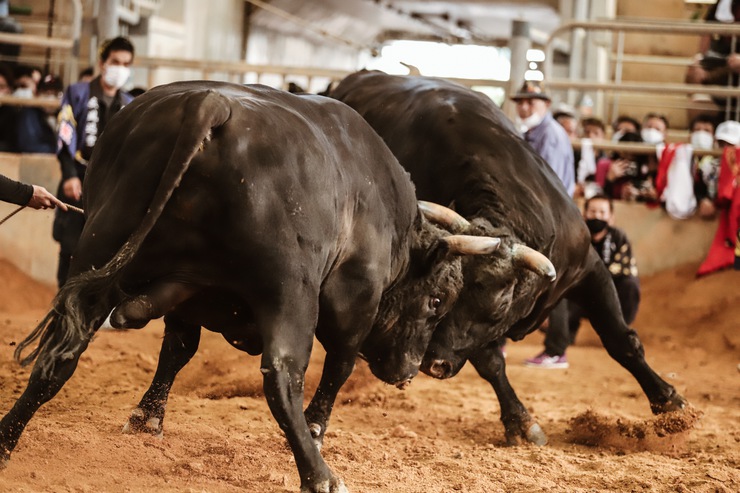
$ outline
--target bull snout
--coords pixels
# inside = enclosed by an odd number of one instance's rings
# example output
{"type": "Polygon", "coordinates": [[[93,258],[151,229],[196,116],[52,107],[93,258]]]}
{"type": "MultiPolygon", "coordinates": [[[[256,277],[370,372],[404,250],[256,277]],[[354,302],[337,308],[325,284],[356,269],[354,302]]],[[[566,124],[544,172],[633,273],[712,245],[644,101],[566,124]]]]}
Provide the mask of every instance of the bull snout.
{"type": "Polygon", "coordinates": [[[428,374],[433,377],[439,379],[443,379],[450,378],[452,375],[453,367],[452,363],[446,360],[440,359],[434,359],[429,367],[428,374]]]}

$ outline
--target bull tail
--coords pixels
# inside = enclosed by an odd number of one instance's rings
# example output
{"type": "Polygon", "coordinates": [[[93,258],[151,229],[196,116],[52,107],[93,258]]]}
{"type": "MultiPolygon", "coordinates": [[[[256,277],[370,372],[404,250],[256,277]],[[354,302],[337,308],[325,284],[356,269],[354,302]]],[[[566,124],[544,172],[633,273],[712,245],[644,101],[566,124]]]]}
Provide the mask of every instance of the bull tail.
{"type": "Polygon", "coordinates": [[[229,101],[217,92],[209,91],[188,97],[184,110],[185,114],[178,137],[147,211],[141,222],[114,256],[102,268],[86,271],[69,280],[60,290],[52,302],[53,308],[31,333],[19,343],[13,355],[21,365],[26,366],[35,360],[44,377],[50,376],[56,362],[74,358],[87,344],[91,336],[111,310],[122,298],[120,283],[122,271],[131,261],[147,236],[155,225],[174,191],[179,185],[193,158],[211,137],[212,129],[223,125],[230,117],[229,101]],[[27,355],[23,357],[23,351],[37,340],[38,345],[27,355]]]}

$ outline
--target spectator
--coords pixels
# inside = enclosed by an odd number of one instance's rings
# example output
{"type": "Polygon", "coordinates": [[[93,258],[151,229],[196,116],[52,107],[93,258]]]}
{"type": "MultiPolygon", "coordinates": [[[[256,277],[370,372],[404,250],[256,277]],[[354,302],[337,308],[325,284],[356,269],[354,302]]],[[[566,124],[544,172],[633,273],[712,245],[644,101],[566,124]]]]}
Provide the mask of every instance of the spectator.
{"type": "MultiPolygon", "coordinates": [[[[740,48],[736,39],[734,47],[732,36],[715,36],[705,35],[700,38],[698,52],[694,58],[694,62],[688,69],[686,76],[686,82],[694,84],[733,86],[738,86],[740,75],[740,48]]],[[[740,0],[719,0],[707,10],[704,20],[710,22],[735,23],[740,22],[740,0]]],[[[728,101],[721,97],[710,97],[700,94],[694,94],[691,99],[699,104],[707,101],[710,106],[703,111],[712,111],[719,116],[727,108],[731,110],[738,104],[737,98],[732,98],[728,106],[728,101]]],[[[689,114],[693,117],[694,110],[690,110],[689,114]]]]}
{"type": "Polygon", "coordinates": [[[575,112],[569,105],[561,104],[556,111],[553,112],[553,118],[562,126],[569,138],[574,139],[578,137],[578,121],[576,117],[575,112]]]}
{"type": "Polygon", "coordinates": [[[78,82],[90,82],[94,77],[94,67],[90,66],[80,71],[78,77],[78,82]]]}
{"type": "Polygon", "coordinates": [[[43,187],[35,185],[31,185],[16,181],[0,174],[0,201],[2,201],[23,206],[27,206],[36,209],[43,209],[59,207],[62,210],[66,211],[67,207],[43,187]]]}
{"type": "Polygon", "coordinates": [[[718,228],[707,256],[697,271],[697,276],[705,275],[718,270],[738,265],[739,243],[738,237],[740,230],[740,122],[734,121],[726,121],[718,125],[715,135],[716,139],[723,149],[718,180],[715,202],[720,213],[718,228]]]}
{"type": "MultiPolygon", "coordinates": [[[[621,151],[613,153],[611,160],[602,160],[599,164],[597,170],[596,181],[602,185],[605,195],[612,199],[620,199],[629,200],[633,199],[633,189],[639,189],[649,177],[649,169],[646,155],[634,154],[630,152],[621,151]]],[[[641,136],[635,133],[626,133],[620,138],[619,143],[643,143],[641,136]]]]}
{"type": "Polygon", "coordinates": [[[651,112],[644,117],[640,134],[644,142],[648,144],[655,145],[661,144],[665,142],[667,132],[669,125],[667,118],[663,115],[651,112]]]}
{"type": "MultiPolygon", "coordinates": [[[[637,269],[626,234],[621,230],[613,226],[614,218],[612,201],[604,195],[597,195],[585,201],[583,214],[590,232],[592,245],[608,268],[616,288],[624,321],[629,325],[633,322],[637,314],[640,298],[640,289],[637,269]]],[[[544,351],[533,358],[525,360],[525,366],[548,369],[569,368],[565,349],[574,342],[582,318],[587,318],[587,309],[598,309],[598,307],[582,307],[568,300],[568,323],[564,330],[559,330],[551,325],[546,334],[544,351]]]]}
{"type": "Polygon", "coordinates": [[[575,197],[582,197],[589,198],[597,194],[603,194],[603,180],[601,184],[597,182],[596,176],[599,164],[609,159],[605,152],[601,150],[595,151],[591,143],[603,141],[605,137],[605,124],[599,119],[590,117],[582,119],[581,124],[584,134],[581,143],[581,152],[576,154],[577,158],[576,176],[577,180],[575,197]]]}
{"type": "Polygon", "coordinates": [[[14,97],[29,99],[35,97],[38,83],[40,79],[40,72],[37,68],[26,66],[18,66],[15,72],[15,88],[13,94],[14,97]]]}
{"type": "MultiPolygon", "coordinates": [[[[114,114],[131,101],[132,97],[121,89],[130,76],[130,68],[134,55],[134,47],[128,39],[121,37],[106,41],[101,47],[99,61],[100,75],[89,82],[79,82],[69,87],[64,94],[58,120],[58,149],[57,154],[62,170],[62,178],[57,196],[64,197],[75,206],[81,206],[82,186],[88,160],[99,135],[103,130],[107,122],[114,114]]],[[[56,213],[53,231],[53,238],[60,243],[60,252],[57,278],[60,288],[66,281],[71,257],[77,245],[84,223],[84,217],[80,215],[56,213]]]]}
{"type": "Polygon", "coordinates": [[[44,153],[55,154],[57,148],[56,121],[63,88],[61,80],[56,77],[48,75],[39,83],[37,97],[46,100],[56,100],[57,106],[53,108],[31,107],[24,107],[19,109],[17,119],[17,136],[16,151],[22,153],[44,153]]]}
{"type": "Polygon", "coordinates": [[[639,135],[641,131],[641,124],[635,119],[626,115],[619,115],[612,125],[613,134],[612,135],[612,141],[618,142],[625,133],[634,133],[639,135]]]}
{"type": "MultiPolygon", "coordinates": [[[[8,105],[0,105],[0,152],[14,152],[15,148],[16,118],[16,109],[8,105]]],[[[9,65],[0,62],[0,96],[12,96],[14,85],[15,83],[12,70],[9,65]]]]}
{"type": "MultiPolygon", "coordinates": [[[[710,155],[697,156],[694,161],[694,194],[696,198],[700,217],[707,219],[713,219],[717,213],[714,203],[716,196],[720,159],[710,155]]],[[[690,128],[690,143],[696,149],[712,149],[715,144],[715,135],[714,119],[707,114],[700,114],[691,121],[690,128]]]]}
{"type": "Polygon", "coordinates": [[[539,85],[532,81],[525,81],[521,89],[511,98],[516,104],[516,108],[520,125],[524,132],[524,138],[555,172],[563,184],[568,195],[572,196],[575,186],[575,178],[572,147],[566,132],[553,118],[548,111],[551,101],[550,97],[544,93],[539,85]]]}
{"type": "MultiPolygon", "coordinates": [[[[545,93],[537,83],[530,81],[525,81],[521,89],[511,99],[515,102],[520,125],[525,129],[524,138],[553,170],[562,183],[567,194],[572,197],[575,190],[575,171],[573,149],[566,131],[553,119],[548,110],[551,103],[550,97],[545,93]]],[[[567,330],[567,303],[563,299],[552,310],[549,316],[549,326],[559,330],[567,330]]]]}

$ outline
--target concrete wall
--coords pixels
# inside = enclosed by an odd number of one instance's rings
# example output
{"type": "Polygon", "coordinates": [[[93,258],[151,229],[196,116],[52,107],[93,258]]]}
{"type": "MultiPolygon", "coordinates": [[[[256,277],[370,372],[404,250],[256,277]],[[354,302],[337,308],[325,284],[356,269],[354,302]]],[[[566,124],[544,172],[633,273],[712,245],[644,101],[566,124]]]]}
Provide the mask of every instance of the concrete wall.
{"type": "MultiPolygon", "coordinates": [[[[39,211],[26,208],[0,226],[0,257],[7,259],[35,279],[50,285],[56,285],[56,274],[58,254],[58,244],[52,240],[51,236],[54,211],[39,211]]],[[[55,194],[61,176],[58,162],[54,155],[32,154],[16,154],[0,153],[0,173],[13,179],[44,186],[55,194]]],[[[0,202],[0,221],[19,207],[15,205],[0,202]]]]}
{"type": "MultiPolygon", "coordinates": [[[[704,221],[697,218],[681,221],[671,219],[661,209],[649,209],[641,204],[615,203],[616,224],[625,230],[632,242],[641,275],[646,275],[690,262],[699,262],[704,258],[716,229],[716,221],[704,221]]],[[[0,258],[5,258],[35,279],[51,285],[56,285],[58,245],[51,238],[53,212],[25,209],[0,226],[0,258]]],[[[55,157],[48,155],[24,155],[0,153],[0,173],[21,181],[43,185],[49,190],[56,191],[60,176],[59,167],[55,157]]],[[[18,207],[0,202],[0,220],[18,207]]]]}

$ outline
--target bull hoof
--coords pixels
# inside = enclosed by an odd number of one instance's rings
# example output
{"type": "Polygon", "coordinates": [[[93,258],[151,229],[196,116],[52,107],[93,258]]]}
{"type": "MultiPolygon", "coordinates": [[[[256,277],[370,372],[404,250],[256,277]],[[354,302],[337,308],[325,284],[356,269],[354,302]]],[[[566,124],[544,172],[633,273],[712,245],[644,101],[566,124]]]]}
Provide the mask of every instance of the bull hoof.
{"type": "Polygon", "coordinates": [[[527,441],[535,445],[539,446],[543,446],[548,443],[548,439],[546,435],[538,424],[534,423],[526,432],[526,437],[527,441]]]}
{"type": "Polygon", "coordinates": [[[300,492],[303,493],[348,493],[348,490],[345,486],[342,480],[337,478],[333,478],[311,486],[302,486],[300,492]]]}
{"type": "Polygon", "coordinates": [[[145,411],[140,408],[137,408],[132,411],[130,418],[124,426],[122,432],[127,434],[142,433],[147,433],[159,438],[163,438],[163,430],[160,418],[152,416],[147,418],[145,411]]]}
{"type": "Polygon", "coordinates": [[[660,403],[651,403],[651,409],[654,414],[660,414],[684,410],[689,406],[688,401],[679,394],[674,392],[668,399],[666,402],[660,403]]]}
{"type": "Polygon", "coordinates": [[[547,444],[548,440],[547,436],[539,425],[535,422],[525,429],[525,425],[514,427],[506,430],[505,433],[507,446],[517,446],[527,442],[538,446],[543,446],[547,444]]]}

